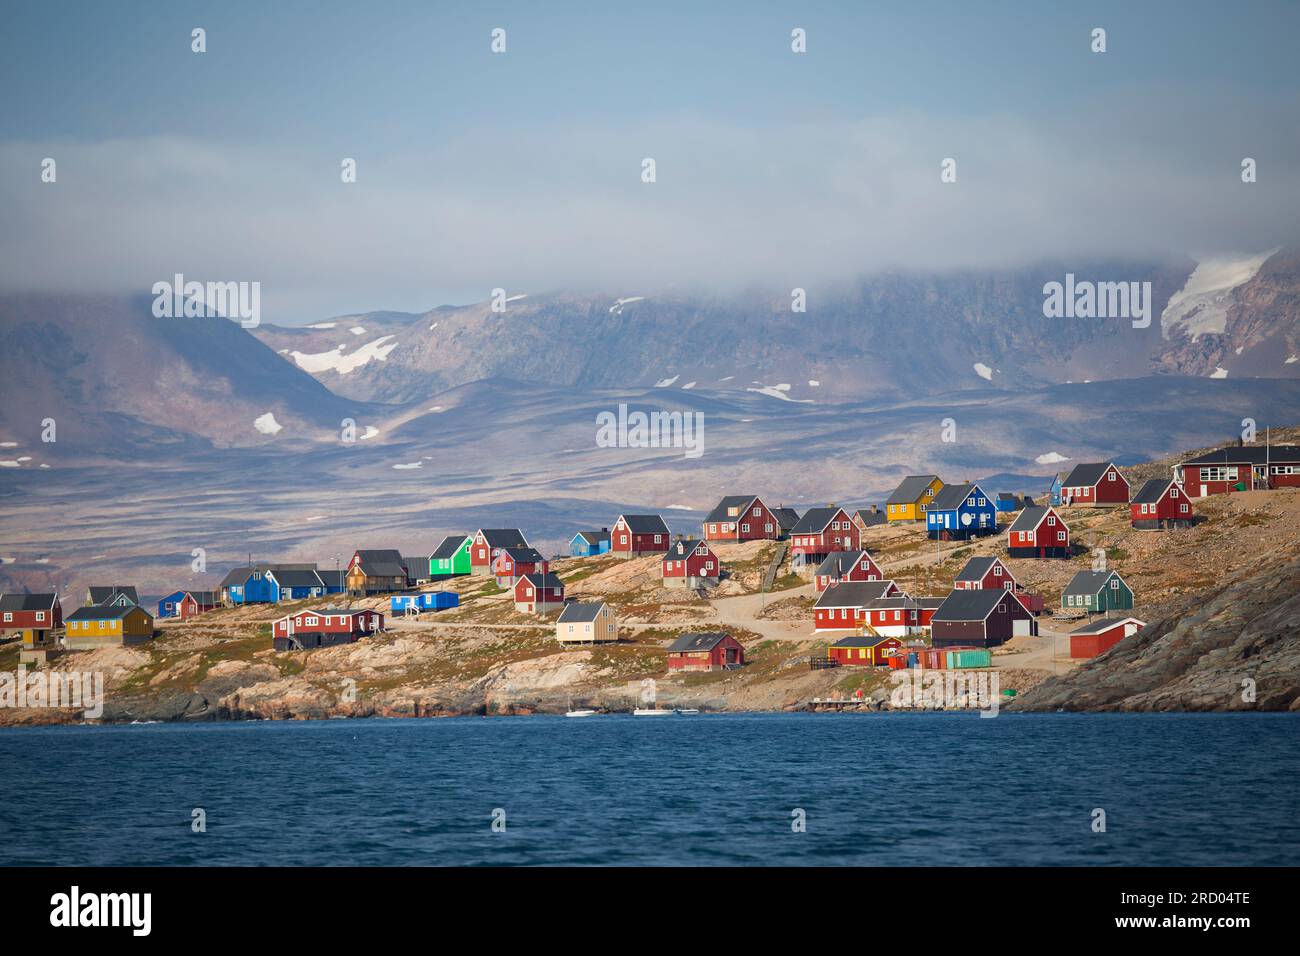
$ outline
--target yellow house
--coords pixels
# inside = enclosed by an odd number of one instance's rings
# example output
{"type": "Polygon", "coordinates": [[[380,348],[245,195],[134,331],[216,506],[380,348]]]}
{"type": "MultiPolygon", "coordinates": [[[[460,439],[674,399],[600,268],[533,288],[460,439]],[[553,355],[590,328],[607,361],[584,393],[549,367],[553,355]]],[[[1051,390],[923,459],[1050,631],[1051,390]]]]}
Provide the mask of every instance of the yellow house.
{"type": "Polygon", "coordinates": [[[154,631],[154,617],[137,605],[123,606],[96,605],[80,608],[65,620],[64,645],[70,649],[93,649],[107,646],[137,644],[152,639],[154,631]]]}
{"type": "Polygon", "coordinates": [[[925,521],[927,508],[944,485],[937,475],[917,475],[906,477],[886,502],[886,517],[887,523],[925,521]]]}
{"type": "Polygon", "coordinates": [[[604,603],[584,603],[570,602],[565,605],[556,625],[556,639],[562,644],[618,642],[618,627],[617,620],[611,607],[604,603]]]}

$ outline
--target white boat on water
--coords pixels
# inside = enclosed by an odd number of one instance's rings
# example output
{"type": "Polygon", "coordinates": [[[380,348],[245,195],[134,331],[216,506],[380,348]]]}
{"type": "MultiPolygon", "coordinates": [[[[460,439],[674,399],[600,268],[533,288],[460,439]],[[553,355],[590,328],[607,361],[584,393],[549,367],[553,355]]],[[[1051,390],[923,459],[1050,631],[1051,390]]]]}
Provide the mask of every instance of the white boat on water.
{"type": "Polygon", "coordinates": [[[683,708],[675,710],[675,713],[682,715],[695,715],[699,714],[699,710],[695,708],[683,708]]]}
{"type": "Polygon", "coordinates": [[[638,708],[633,711],[633,716],[664,716],[673,715],[676,711],[656,708],[638,708]]]}
{"type": "Polygon", "coordinates": [[[564,716],[568,718],[578,718],[594,716],[598,713],[597,711],[588,709],[580,709],[567,711],[564,716]]]}

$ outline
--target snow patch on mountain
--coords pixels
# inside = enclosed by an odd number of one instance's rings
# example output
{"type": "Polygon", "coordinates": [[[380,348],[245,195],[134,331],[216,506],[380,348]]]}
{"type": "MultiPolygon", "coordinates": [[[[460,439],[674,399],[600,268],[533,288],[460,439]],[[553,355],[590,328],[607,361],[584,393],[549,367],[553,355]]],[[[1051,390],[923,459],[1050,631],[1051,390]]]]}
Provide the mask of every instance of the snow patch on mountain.
{"type": "Polygon", "coordinates": [[[1168,340],[1176,331],[1183,331],[1194,343],[1202,334],[1221,334],[1225,331],[1228,312],[1235,300],[1233,290],[1253,279],[1265,262],[1279,250],[1275,249],[1258,255],[1250,256],[1210,257],[1199,261],[1182,288],[1170,298],[1160,318],[1162,336],[1168,340]]]}
{"type": "Polygon", "coordinates": [[[340,374],[346,374],[373,360],[384,361],[397,346],[394,335],[383,336],[361,346],[349,355],[342,354],[345,346],[341,345],[332,350],[321,353],[303,353],[295,350],[291,354],[296,364],[305,371],[312,374],[332,370],[340,374]]]}
{"type": "Polygon", "coordinates": [[[254,420],[254,426],[257,431],[263,434],[273,435],[279,432],[283,426],[277,422],[272,412],[267,412],[254,420]]]}
{"type": "Polygon", "coordinates": [[[360,336],[366,334],[366,329],[362,326],[355,326],[348,329],[352,334],[360,336]]]}
{"type": "Polygon", "coordinates": [[[621,314],[625,305],[644,300],[645,296],[635,296],[616,299],[615,304],[608,309],[611,314],[621,314]]]}
{"type": "Polygon", "coordinates": [[[418,469],[422,467],[423,461],[417,461],[410,463],[404,463],[394,464],[391,468],[398,470],[418,469]]]}
{"type": "Polygon", "coordinates": [[[1226,379],[1228,376],[1228,370],[1218,366],[1217,365],[1214,371],[1209,377],[1213,379],[1226,379]]]}
{"type": "Polygon", "coordinates": [[[655,387],[660,388],[670,387],[681,377],[678,375],[670,378],[662,379],[655,383],[655,387]]]}
{"type": "Polygon", "coordinates": [[[978,362],[973,365],[973,368],[977,375],[986,380],[992,381],[993,369],[987,365],[978,362]]]}
{"type": "Polygon", "coordinates": [[[745,390],[780,399],[788,402],[803,403],[815,403],[810,399],[805,399],[801,400],[793,398],[788,394],[792,386],[787,383],[783,383],[771,386],[759,384],[760,388],[754,388],[750,387],[745,390]]]}

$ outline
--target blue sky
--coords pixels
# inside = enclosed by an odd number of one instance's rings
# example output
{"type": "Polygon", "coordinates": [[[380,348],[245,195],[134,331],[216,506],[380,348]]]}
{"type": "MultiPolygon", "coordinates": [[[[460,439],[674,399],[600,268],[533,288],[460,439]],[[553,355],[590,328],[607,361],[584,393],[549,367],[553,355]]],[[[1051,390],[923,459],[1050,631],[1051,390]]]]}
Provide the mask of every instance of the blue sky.
{"type": "Polygon", "coordinates": [[[0,202],[10,211],[0,241],[0,285],[118,292],[173,272],[260,280],[277,321],[307,321],[331,313],[484,299],[490,289],[578,286],[624,293],[679,284],[721,289],[759,279],[810,283],[878,269],[1004,268],[1038,254],[1078,258],[1253,251],[1291,240],[1300,192],[1300,71],[1294,64],[1300,4],[787,3],[509,4],[222,3],[11,4],[0,49],[0,202]],[[1260,183],[1244,188],[1235,170],[1245,155],[1260,161],[1260,183]],[[939,188],[938,161],[957,157],[959,182],[939,188]],[[58,184],[38,182],[42,157],[59,160],[58,184]],[[358,159],[358,183],[339,183],[341,157],[358,159]],[[790,29],[807,29],[808,54],[790,53],[790,29]],[[507,29],[508,53],[490,54],[489,32],[507,29]],[[208,53],[190,52],[192,27],[207,29],[208,53]],[[640,183],[640,160],[658,162],[658,183],[640,183]],[[1089,32],[1107,29],[1107,53],[1090,52],[1089,32]]]}

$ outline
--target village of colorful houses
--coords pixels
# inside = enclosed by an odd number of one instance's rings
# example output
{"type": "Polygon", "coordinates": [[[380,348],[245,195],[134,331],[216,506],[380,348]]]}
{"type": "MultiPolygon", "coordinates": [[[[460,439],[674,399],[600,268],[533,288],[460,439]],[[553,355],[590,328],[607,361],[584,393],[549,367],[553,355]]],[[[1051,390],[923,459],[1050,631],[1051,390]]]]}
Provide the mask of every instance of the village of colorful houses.
{"type": "MultiPolygon", "coordinates": [[[[814,635],[841,636],[809,663],[818,667],[989,667],[991,649],[1022,635],[1037,635],[1044,599],[1019,583],[999,555],[970,557],[947,595],[909,594],[888,577],[861,542],[866,529],[880,524],[917,524],[934,541],[959,541],[1005,533],[1006,557],[1053,561],[1076,555],[1068,520],[1072,507],[1128,507],[1132,528],[1156,531],[1190,526],[1197,520],[1195,501],[1209,495],[1300,485],[1300,447],[1236,445],[1180,462],[1169,477],[1149,480],[1135,490],[1114,462],[1086,463],[1055,479],[1040,501],[967,483],[945,484],[938,475],[907,476],[883,505],[854,511],[832,505],[799,512],[749,494],[724,496],[704,519],[700,538],[675,537],[658,514],[621,514],[607,527],[573,534],[567,557],[659,555],[663,587],[696,589],[705,597],[726,572],[710,543],[768,540],[785,543],[776,561],[810,580],[817,596],[809,622],[814,635]]],[[[517,528],[485,528],[446,537],[430,556],[404,556],[398,550],[358,549],[344,568],[328,570],[311,563],[251,563],[232,569],[214,591],[177,590],[158,601],[156,613],[141,606],[133,585],[90,586],[84,604],[66,616],[55,593],[0,594],[1,631],[22,636],[22,662],[38,665],[61,653],[151,641],[157,618],[187,620],[221,607],[323,600],[319,605],[289,612],[271,624],[275,651],[302,651],[356,641],[386,630],[383,611],[349,606],[355,598],[389,596],[389,615],[411,616],[458,607],[459,595],[441,584],[464,575],[489,575],[512,595],[515,610],[554,622],[556,641],[563,646],[618,642],[618,618],[611,604],[567,599],[563,580],[517,528]]],[[[1084,621],[1070,633],[1070,656],[1095,657],[1145,626],[1134,614],[1136,595],[1120,573],[1106,570],[1078,570],[1062,592],[1060,607],[1084,621]]],[[[685,633],[665,650],[669,672],[729,669],[745,665],[745,646],[730,633],[685,633]]]]}

